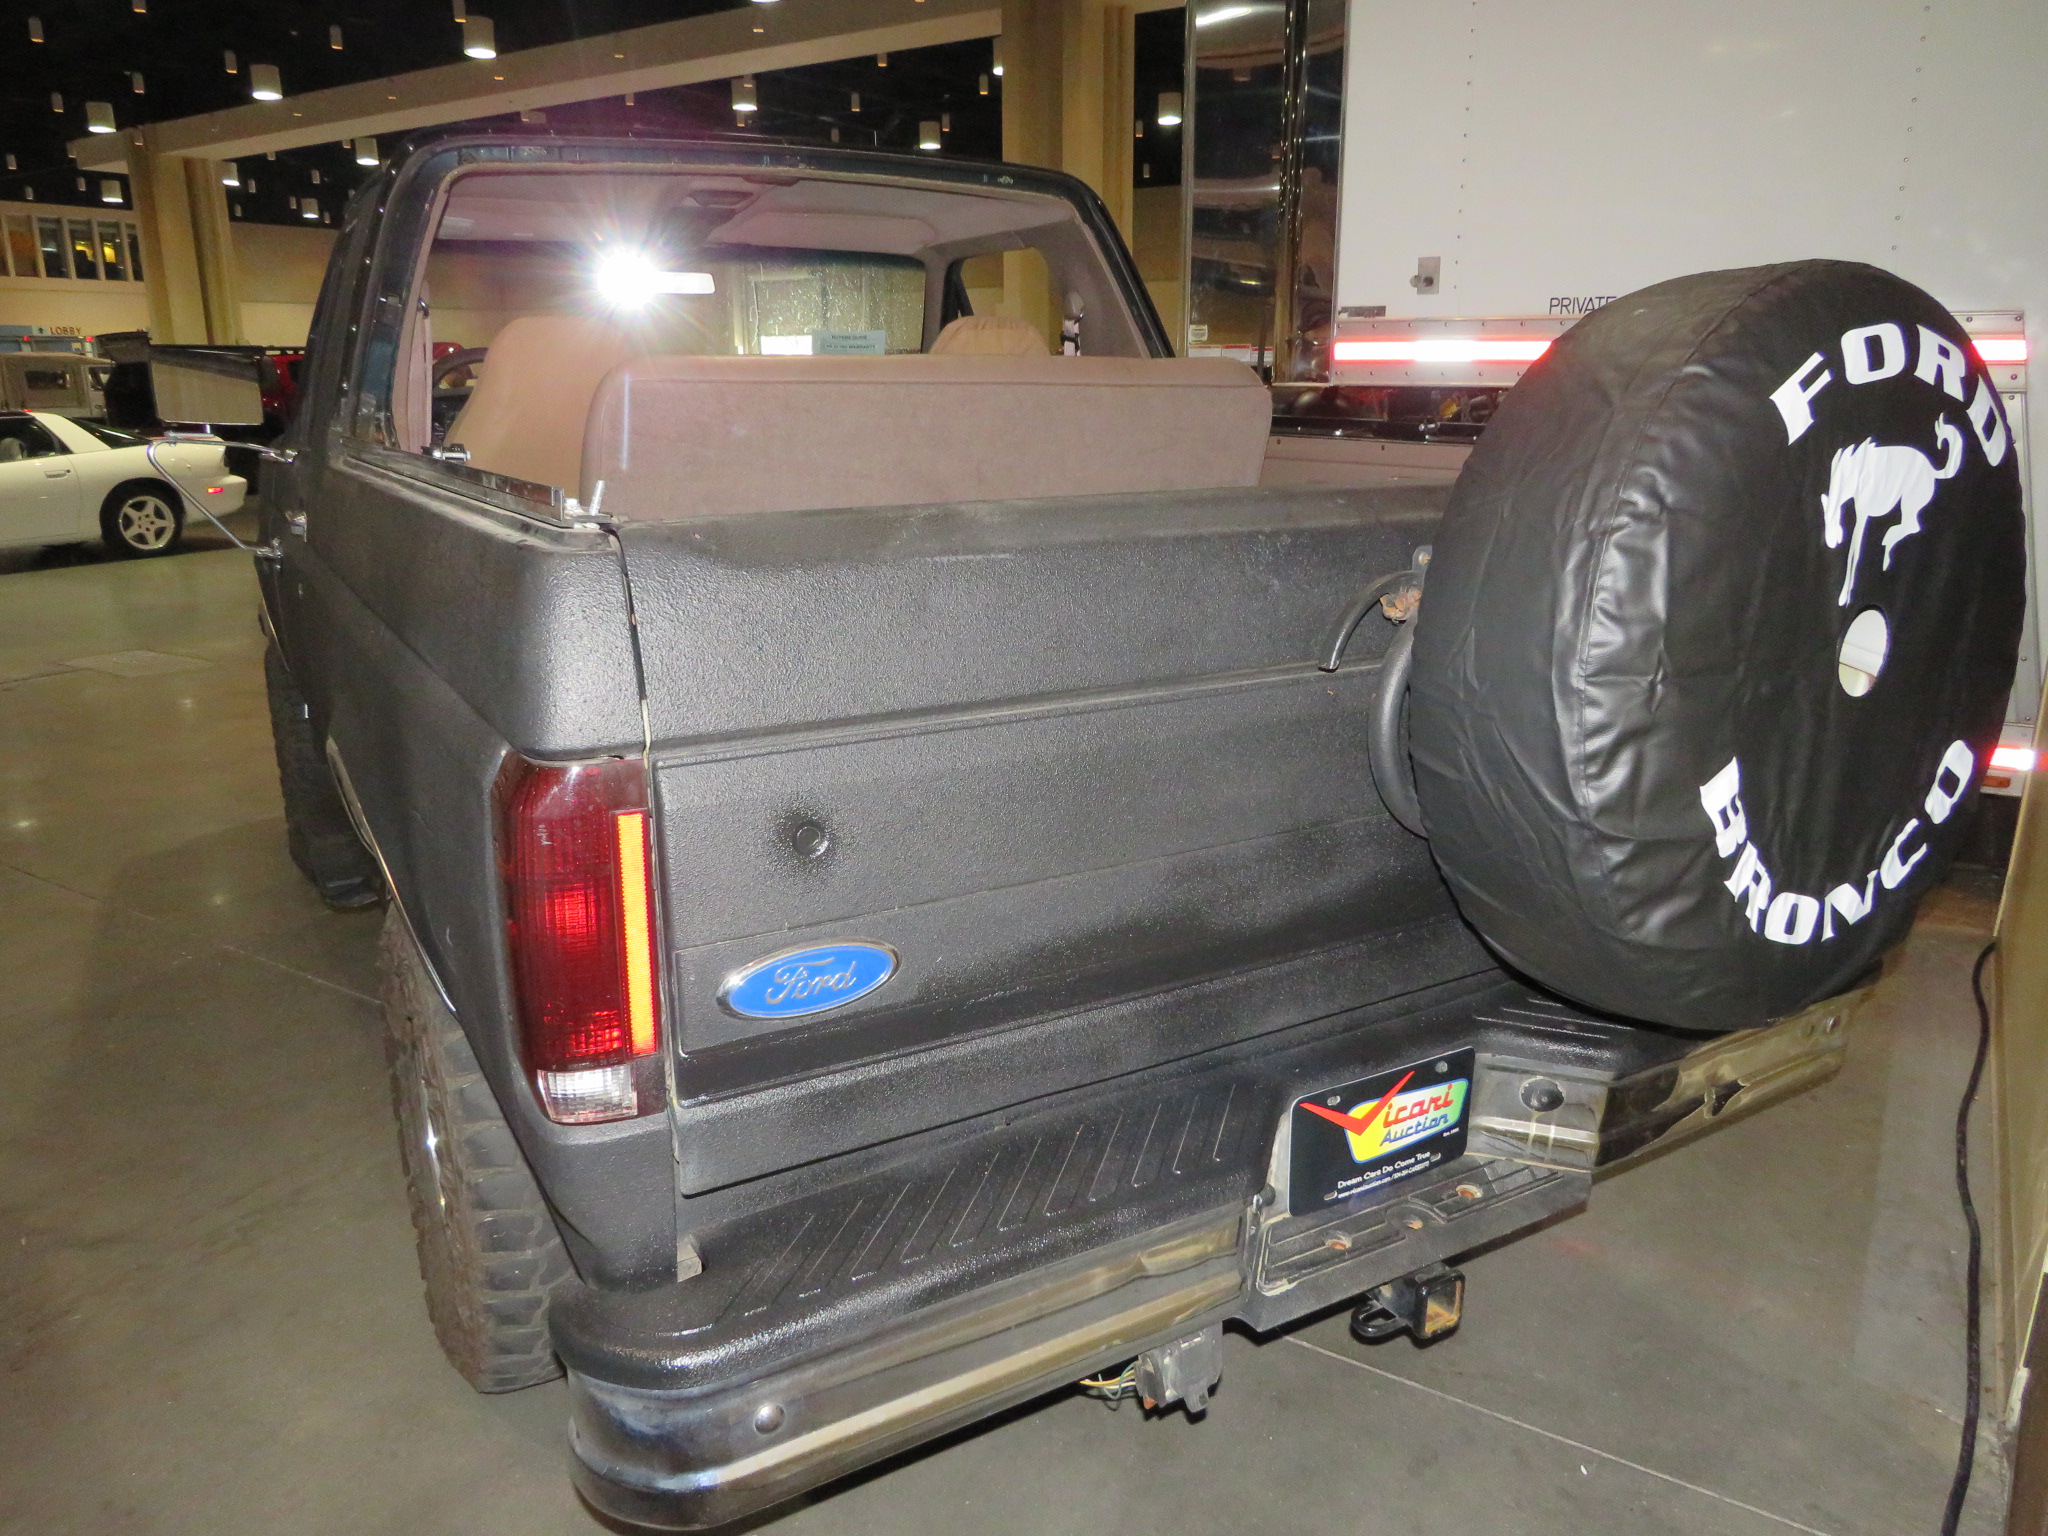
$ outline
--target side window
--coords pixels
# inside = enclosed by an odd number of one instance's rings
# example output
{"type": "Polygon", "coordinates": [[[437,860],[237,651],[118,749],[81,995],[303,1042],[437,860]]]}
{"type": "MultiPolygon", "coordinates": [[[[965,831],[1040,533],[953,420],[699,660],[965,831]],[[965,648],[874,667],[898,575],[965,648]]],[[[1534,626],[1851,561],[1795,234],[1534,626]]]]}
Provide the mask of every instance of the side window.
{"type": "Polygon", "coordinates": [[[45,427],[28,416],[0,417],[0,462],[56,456],[67,451],[45,427]]]}

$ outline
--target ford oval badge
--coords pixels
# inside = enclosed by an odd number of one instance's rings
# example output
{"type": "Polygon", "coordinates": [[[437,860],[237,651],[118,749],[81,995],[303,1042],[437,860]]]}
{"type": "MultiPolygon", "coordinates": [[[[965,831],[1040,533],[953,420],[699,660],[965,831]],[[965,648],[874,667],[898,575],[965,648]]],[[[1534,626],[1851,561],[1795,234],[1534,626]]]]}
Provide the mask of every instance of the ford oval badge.
{"type": "Polygon", "coordinates": [[[718,1000],[727,1011],[744,1017],[774,1019],[794,1018],[839,1008],[873,992],[891,979],[899,960],[893,948],[864,940],[789,950],[760,959],[728,975],[720,989],[718,1000]]]}

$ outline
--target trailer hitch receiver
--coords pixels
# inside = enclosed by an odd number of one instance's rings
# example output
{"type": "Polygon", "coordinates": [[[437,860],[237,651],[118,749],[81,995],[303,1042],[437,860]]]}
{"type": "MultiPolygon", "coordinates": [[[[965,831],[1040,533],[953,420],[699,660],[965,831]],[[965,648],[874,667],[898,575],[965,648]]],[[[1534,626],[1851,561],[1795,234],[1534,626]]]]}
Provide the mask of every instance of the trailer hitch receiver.
{"type": "Polygon", "coordinates": [[[1374,1288],[1353,1314],[1351,1326],[1354,1337],[1367,1342],[1388,1338],[1403,1331],[1411,1333],[1418,1343],[1428,1343],[1453,1331],[1461,1321],[1464,1286],[1463,1273],[1439,1263],[1374,1288]]]}

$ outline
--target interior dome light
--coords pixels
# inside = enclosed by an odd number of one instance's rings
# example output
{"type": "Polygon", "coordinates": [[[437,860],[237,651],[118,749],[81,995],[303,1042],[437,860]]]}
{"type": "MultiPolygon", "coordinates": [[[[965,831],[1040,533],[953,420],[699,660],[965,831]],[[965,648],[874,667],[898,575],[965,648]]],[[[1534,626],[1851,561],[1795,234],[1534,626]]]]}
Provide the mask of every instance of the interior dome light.
{"type": "Polygon", "coordinates": [[[599,259],[592,279],[599,297],[611,307],[621,309],[640,309],[661,295],[707,295],[716,291],[712,273],[662,270],[645,252],[628,251],[609,254],[599,259]]]}

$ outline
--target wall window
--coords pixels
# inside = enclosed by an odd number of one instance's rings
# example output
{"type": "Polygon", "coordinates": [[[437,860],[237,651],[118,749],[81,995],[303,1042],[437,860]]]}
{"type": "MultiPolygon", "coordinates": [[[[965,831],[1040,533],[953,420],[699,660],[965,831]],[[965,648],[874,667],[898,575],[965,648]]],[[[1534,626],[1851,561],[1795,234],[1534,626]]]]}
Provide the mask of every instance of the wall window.
{"type": "Polygon", "coordinates": [[[97,280],[100,276],[92,222],[84,220],[72,220],[69,225],[69,236],[73,267],[74,278],[97,280]]]}
{"type": "Polygon", "coordinates": [[[61,221],[54,219],[37,219],[38,238],[45,277],[66,278],[70,276],[69,251],[61,221]]]}
{"type": "Polygon", "coordinates": [[[41,275],[40,257],[31,220],[23,216],[16,215],[5,218],[5,242],[7,255],[11,258],[12,275],[24,277],[35,277],[41,275]]]}
{"type": "Polygon", "coordinates": [[[135,223],[117,220],[69,219],[10,213],[0,216],[0,276],[99,280],[140,283],[144,280],[139,227],[135,223]]]}
{"type": "Polygon", "coordinates": [[[126,281],[126,268],[122,229],[118,222],[102,221],[97,225],[101,272],[109,281],[126,281]]]}

